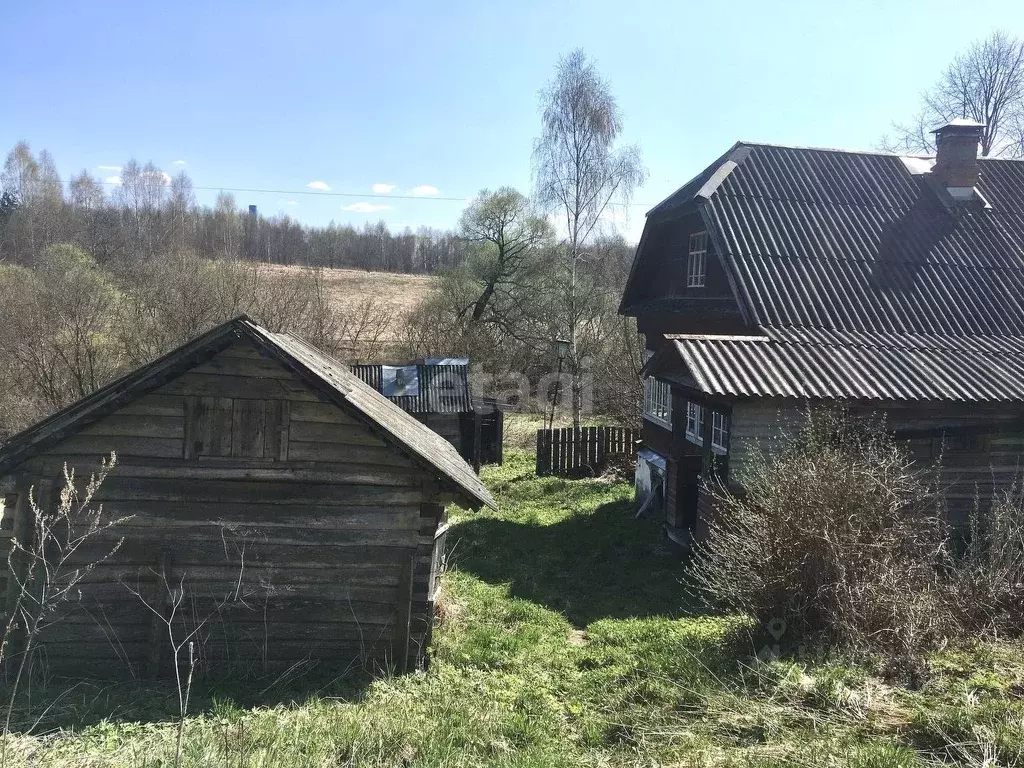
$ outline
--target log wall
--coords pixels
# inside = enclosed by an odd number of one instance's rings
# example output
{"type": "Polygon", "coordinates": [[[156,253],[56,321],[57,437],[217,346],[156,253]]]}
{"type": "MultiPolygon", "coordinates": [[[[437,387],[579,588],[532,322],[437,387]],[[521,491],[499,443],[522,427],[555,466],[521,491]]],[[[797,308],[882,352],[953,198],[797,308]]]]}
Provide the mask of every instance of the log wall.
{"type": "MultiPolygon", "coordinates": [[[[166,629],[129,590],[135,589],[166,616],[178,591],[182,596],[175,633],[180,638],[197,628],[195,652],[205,665],[265,672],[295,664],[407,668],[420,662],[430,636],[436,587],[438,528],[444,524],[442,500],[433,477],[335,405],[323,402],[300,379],[246,345],[237,345],[23,463],[4,487],[22,489],[32,483],[56,499],[65,462],[83,479],[113,449],[119,461],[98,495],[106,519],[126,518],[114,532],[125,540],[118,552],[87,575],[78,600],[43,638],[42,653],[52,671],[115,673],[115,669],[138,676],[169,673],[173,655],[166,629]]],[[[111,536],[80,553],[84,561],[99,556],[116,542],[111,536]]],[[[6,493],[7,506],[17,505],[19,493],[6,493]]]]}

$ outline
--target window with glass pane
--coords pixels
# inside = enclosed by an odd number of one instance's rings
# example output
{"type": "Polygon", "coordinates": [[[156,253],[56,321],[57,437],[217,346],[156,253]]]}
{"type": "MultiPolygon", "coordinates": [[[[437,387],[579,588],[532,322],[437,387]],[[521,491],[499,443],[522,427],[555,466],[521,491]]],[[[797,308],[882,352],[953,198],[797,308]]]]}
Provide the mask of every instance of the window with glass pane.
{"type": "Polygon", "coordinates": [[[687,439],[699,445],[703,444],[703,431],[704,411],[703,407],[693,402],[687,402],[687,412],[686,435],[687,439]]]}
{"type": "Polygon", "coordinates": [[[714,412],[712,420],[712,447],[716,452],[724,454],[728,449],[729,428],[728,417],[725,413],[714,412]]]}
{"type": "Polygon", "coordinates": [[[707,233],[702,232],[690,234],[687,276],[687,287],[704,287],[706,278],[707,233]]]}
{"type": "Polygon", "coordinates": [[[671,428],[671,391],[669,385],[653,377],[648,377],[645,381],[645,387],[644,416],[650,420],[671,428]]]}

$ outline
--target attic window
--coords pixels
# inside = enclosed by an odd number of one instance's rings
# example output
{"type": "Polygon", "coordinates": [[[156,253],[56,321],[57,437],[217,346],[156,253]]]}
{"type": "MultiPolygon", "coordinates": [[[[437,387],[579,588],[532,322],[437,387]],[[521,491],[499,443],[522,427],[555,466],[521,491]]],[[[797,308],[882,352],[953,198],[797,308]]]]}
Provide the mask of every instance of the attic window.
{"type": "Polygon", "coordinates": [[[687,288],[701,288],[705,286],[706,272],[707,232],[703,231],[690,234],[687,270],[687,288]]]}

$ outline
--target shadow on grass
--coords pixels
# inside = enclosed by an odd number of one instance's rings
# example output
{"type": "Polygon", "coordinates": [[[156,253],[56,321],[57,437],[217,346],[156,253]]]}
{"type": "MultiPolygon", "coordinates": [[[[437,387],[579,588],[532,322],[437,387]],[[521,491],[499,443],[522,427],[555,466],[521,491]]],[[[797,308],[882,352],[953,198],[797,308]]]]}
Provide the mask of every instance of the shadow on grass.
{"type": "Polygon", "coordinates": [[[449,534],[452,566],[492,584],[509,584],[511,596],[537,602],[564,614],[579,629],[599,619],[691,615],[699,609],[684,590],[685,565],[677,551],[670,548],[657,525],[648,520],[635,520],[632,501],[619,501],[598,506],[593,512],[581,512],[549,525],[514,522],[494,517],[477,517],[460,522],[449,534]]]}

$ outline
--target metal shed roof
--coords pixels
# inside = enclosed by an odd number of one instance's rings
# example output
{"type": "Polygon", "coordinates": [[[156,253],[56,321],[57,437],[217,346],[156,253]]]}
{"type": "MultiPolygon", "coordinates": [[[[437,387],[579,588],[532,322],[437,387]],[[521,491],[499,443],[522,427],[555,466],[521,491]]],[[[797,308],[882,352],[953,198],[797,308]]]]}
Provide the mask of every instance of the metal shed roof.
{"type": "MultiPolygon", "coordinates": [[[[412,395],[388,396],[388,399],[409,413],[460,413],[473,411],[469,384],[468,363],[428,363],[422,364],[412,363],[409,367],[416,366],[420,385],[418,394],[412,395]]],[[[352,365],[350,370],[360,379],[378,392],[383,392],[382,365],[352,365]]]]}

